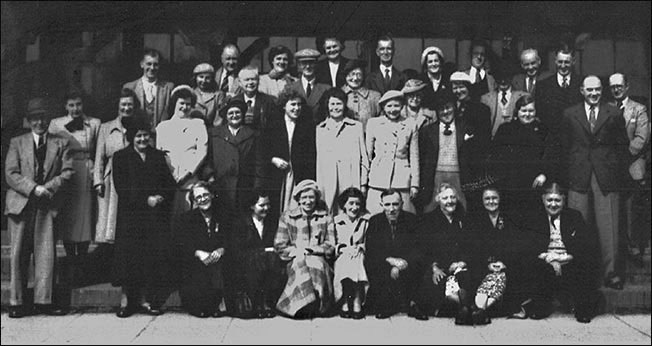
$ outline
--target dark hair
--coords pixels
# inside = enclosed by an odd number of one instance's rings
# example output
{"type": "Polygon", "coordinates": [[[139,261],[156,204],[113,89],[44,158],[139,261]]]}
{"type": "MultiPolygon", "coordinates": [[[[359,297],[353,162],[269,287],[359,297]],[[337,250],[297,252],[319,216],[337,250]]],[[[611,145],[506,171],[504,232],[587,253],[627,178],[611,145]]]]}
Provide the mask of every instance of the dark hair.
{"type": "Polygon", "coordinates": [[[363,193],[357,188],[353,187],[349,187],[342,192],[338,197],[337,201],[339,206],[342,211],[345,205],[349,198],[358,198],[360,201],[360,213],[366,211],[366,200],[363,193]]]}
{"type": "Polygon", "coordinates": [[[136,110],[140,109],[140,102],[135,92],[131,89],[127,88],[122,88],[120,94],[119,99],[128,97],[132,98],[132,99],[134,103],[134,109],[136,112],[136,110]]]}
{"type": "Polygon", "coordinates": [[[125,136],[128,142],[132,145],[136,134],[140,131],[146,131],[151,134],[151,126],[147,120],[140,116],[135,116],[135,115],[127,118],[123,118],[123,124],[125,124],[126,132],[125,136]]]}
{"type": "Polygon", "coordinates": [[[68,99],[69,100],[80,98],[84,103],[85,97],[85,96],[83,92],[81,90],[73,89],[74,90],[69,90],[64,96],[64,100],[63,98],[64,103],[67,103],[68,99]]]}
{"type": "Polygon", "coordinates": [[[476,39],[471,42],[469,50],[469,55],[472,55],[474,46],[475,47],[483,47],[485,50],[485,57],[488,57],[488,55],[491,50],[491,49],[487,41],[479,39],[476,39]]]}
{"type": "Polygon", "coordinates": [[[245,198],[245,202],[243,206],[245,212],[248,211],[254,205],[258,202],[259,198],[269,198],[270,196],[268,192],[264,190],[260,189],[255,189],[246,195],[248,196],[245,198]]]}
{"type": "Polygon", "coordinates": [[[278,104],[281,109],[283,109],[288,101],[294,99],[300,99],[302,105],[305,105],[306,101],[304,97],[302,96],[300,92],[294,89],[286,89],[280,93],[279,96],[278,104]]]}
{"type": "Polygon", "coordinates": [[[551,182],[547,182],[541,189],[542,195],[553,193],[559,194],[565,196],[566,196],[566,189],[562,187],[559,183],[553,181],[551,182]]]}
{"type": "Polygon", "coordinates": [[[487,191],[493,191],[497,193],[500,197],[502,195],[500,191],[496,185],[488,185],[482,189],[482,194],[480,195],[485,195],[483,194],[487,191]]]}
{"type": "Polygon", "coordinates": [[[180,89],[171,95],[170,100],[168,107],[168,113],[171,117],[173,115],[178,99],[182,99],[191,98],[191,107],[194,108],[196,104],[197,98],[195,93],[187,89],[180,89]]]}
{"type": "MultiPolygon", "coordinates": [[[[513,115],[513,119],[516,119],[518,116],[518,112],[520,108],[535,102],[535,97],[529,94],[525,94],[518,99],[515,104],[514,109],[513,115]]],[[[536,103],[535,106],[536,108],[536,103]]]]}
{"type": "Polygon", "coordinates": [[[145,56],[150,56],[162,60],[161,54],[158,50],[151,48],[145,48],[143,51],[142,58],[141,56],[141,61],[143,60],[145,56]]]}
{"type": "Polygon", "coordinates": [[[324,35],[316,38],[315,43],[315,45],[317,49],[321,54],[325,54],[324,43],[325,45],[326,40],[334,40],[338,42],[341,47],[342,51],[344,48],[344,39],[341,37],[334,35],[324,35]]]}
{"type": "Polygon", "coordinates": [[[574,51],[570,45],[567,43],[563,42],[559,44],[559,45],[555,51],[554,54],[556,60],[556,56],[560,53],[565,54],[569,54],[572,58],[574,55],[574,51]]]}
{"type": "Polygon", "coordinates": [[[294,58],[293,54],[290,50],[290,49],[285,46],[281,45],[277,45],[279,46],[272,47],[269,52],[268,55],[268,61],[271,67],[275,57],[282,54],[286,54],[288,57],[288,70],[294,58]]]}
{"type": "Polygon", "coordinates": [[[398,190],[391,188],[389,188],[382,191],[380,197],[381,199],[387,196],[392,196],[390,195],[398,194],[399,198],[403,199],[402,198],[402,197],[398,190]]]}
{"type": "Polygon", "coordinates": [[[431,51],[426,55],[423,63],[421,67],[422,67],[422,71],[425,73],[427,73],[427,57],[430,55],[435,54],[439,57],[440,63],[440,70],[443,76],[444,69],[443,71],[443,69],[445,62],[445,60],[443,56],[436,51],[431,51]]]}
{"type": "Polygon", "coordinates": [[[343,102],[343,114],[345,117],[348,113],[347,100],[347,96],[341,88],[334,87],[329,89],[324,93],[320,99],[320,107],[319,107],[325,118],[329,118],[329,113],[328,104],[331,97],[337,98],[343,102]]]}
{"type": "Polygon", "coordinates": [[[453,93],[449,90],[444,89],[441,94],[440,97],[436,98],[435,102],[433,106],[435,111],[437,111],[449,104],[453,104],[453,108],[456,105],[457,99],[453,93]]]}

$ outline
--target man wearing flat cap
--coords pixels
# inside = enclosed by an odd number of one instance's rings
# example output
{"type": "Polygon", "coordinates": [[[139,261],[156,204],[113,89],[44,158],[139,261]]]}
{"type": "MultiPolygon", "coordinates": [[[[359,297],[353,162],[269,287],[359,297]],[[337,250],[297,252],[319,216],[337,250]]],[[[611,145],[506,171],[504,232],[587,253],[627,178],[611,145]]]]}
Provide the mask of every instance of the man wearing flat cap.
{"type": "Polygon", "coordinates": [[[132,89],[136,94],[140,105],[151,125],[153,131],[159,123],[170,118],[168,111],[168,107],[170,100],[171,92],[174,87],[173,83],[161,80],[159,77],[159,70],[161,55],[156,49],[146,49],[143,54],[140,66],[143,71],[143,75],[138,79],[124,84],[123,88],[132,89]]]}
{"type": "Polygon", "coordinates": [[[56,255],[56,240],[54,234],[53,223],[62,201],[61,190],[74,173],[72,156],[69,151],[69,142],[66,138],[47,132],[51,118],[45,107],[45,101],[41,98],[36,98],[29,101],[27,112],[27,119],[32,132],[12,138],[5,162],[5,175],[9,189],[6,196],[5,213],[8,217],[8,227],[11,239],[11,273],[9,318],[17,318],[33,314],[64,315],[66,311],[52,304],[55,259],[56,255]],[[33,310],[24,299],[27,288],[30,260],[32,252],[34,256],[34,303],[33,310]]]}
{"type": "Polygon", "coordinates": [[[288,90],[295,90],[303,96],[309,109],[315,125],[318,124],[325,119],[319,110],[319,101],[324,92],[330,88],[329,85],[317,82],[316,63],[320,53],[313,49],[307,48],[299,51],[295,54],[298,69],[301,74],[300,79],[285,86],[284,93],[288,90]]]}

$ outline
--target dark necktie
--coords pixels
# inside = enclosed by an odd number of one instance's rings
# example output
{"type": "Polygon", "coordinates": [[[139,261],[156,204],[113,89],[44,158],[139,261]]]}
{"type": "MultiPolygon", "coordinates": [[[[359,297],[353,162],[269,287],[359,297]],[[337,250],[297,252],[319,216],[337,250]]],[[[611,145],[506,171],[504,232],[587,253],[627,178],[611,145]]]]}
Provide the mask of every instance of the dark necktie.
{"type": "Polygon", "coordinates": [[[480,69],[476,69],[476,76],[474,85],[475,84],[480,83],[481,79],[480,69]]]}
{"type": "Polygon", "coordinates": [[[46,154],[45,137],[42,135],[37,138],[35,155],[37,160],[37,169],[35,182],[40,185],[44,183],[44,162],[46,154]]]}
{"type": "Polygon", "coordinates": [[[452,130],[449,128],[451,127],[450,123],[445,123],[447,124],[443,124],[445,125],[445,130],[444,128],[443,134],[446,136],[448,136],[452,134],[452,130]]]}
{"type": "Polygon", "coordinates": [[[390,74],[390,69],[388,68],[385,69],[384,84],[386,92],[388,89],[389,91],[391,79],[390,74]]]}
{"type": "Polygon", "coordinates": [[[307,83],[306,92],[306,96],[309,98],[311,94],[312,90],[312,87],[310,82],[307,83]]]}
{"type": "Polygon", "coordinates": [[[564,76],[563,78],[562,87],[565,88],[565,89],[569,87],[568,80],[568,76],[564,76]]]}
{"type": "Polygon", "coordinates": [[[247,103],[248,108],[247,109],[244,120],[245,124],[249,125],[253,123],[254,117],[254,112],[252,104],[252,100],[248,100],[247,103]]]}
{"type": "Polygon", "coordinates": [[[589,121],[591,132],[594,132],[595,125],[596,121],[595,106],[591,105],[593,106],[590,106],[589,119],[589,121]]]}
{"type": "Polygon", "coordinates": [[[393,242],[395,239],[395,235],[397,226],[397,222],[395,221],[390,221],[390,228],[392,240],[393,242]]]}
{"type": "Polygon", "coordinates": [[[618,100],[617,103],[617,107],[619,110],[623,108],[623,105],[622,100],[618,100]]]}
{"type": "Polygon", "coordinates": [[[229,81],[228,77],[230,76],[230,72],[225,72],[225,76],[222,82],[222,84],[220,90],[226,93],[228,92],[229,85],[229,81]]]}
{"type": "Polygon", "coordinates": [[[530,77],[527,77],[527,92],[531,94],[534,86],[534,78],[530,77]]]}
{"type": "Polygon", "coordinates": [[[44,141],[43,136],[38,136],[37,143],[37,149],[41,149],[44,144],[44,141]]]}
{"type": "Polygon", "coordinates": [[[506,105],[508,101],[506,97],[506,92],[507,91],[503,90],[501,92],[501,103],[503,106],[507,106],[506,105]]]}

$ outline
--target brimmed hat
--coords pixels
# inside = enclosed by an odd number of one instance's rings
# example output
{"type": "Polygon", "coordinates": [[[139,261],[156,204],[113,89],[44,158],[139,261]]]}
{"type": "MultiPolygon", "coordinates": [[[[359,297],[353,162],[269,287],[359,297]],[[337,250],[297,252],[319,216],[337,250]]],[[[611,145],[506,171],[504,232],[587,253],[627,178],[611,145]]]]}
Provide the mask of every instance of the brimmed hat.
{"type": "Polygon", "coordinates": [[[421,64],[422,66],[425,62],[426,58],[430,53],[434,52],[438,54],[440,56],[441,60],[445,60],[443,52],[440,48],[433,46],[429,46],[431,47],[427,47],[422,53],[421,58],[421,64]]]}
{"type": "Polygon", "coordinates": [[[177,92],[181,91],[182,90],[187,90],[191,93],[193,93],[193,89],[189,86],[184,84],[178,86],[173,89],[170,95],[172,96],[173,95],[177,92]]]}
{"type": "Polygon", "coordinates": [[[316,50],[314,49],[309,48],[305,48],[295,53],[295,59],[298,61],[313,60],[317,60],[321,54],[316,50]]]}
{"type": "Polygon", "coordinates": [[[406,83],[402,89],[401,92],[405,95],[419,91],[425,88],[426,87],[426,83],[425,83],[421,80],[415,79],[411,79],[406,82],[406,83]]]}
{"type": "Polygon", "coordinates": [[[208,73],[215,73],[215,70],[213,66],[207,63],[200,63],[194,68],[193,73],[193,74],[208,73]]]}
{"type": "Polygon", "coordinates": [[[320,191],[319,187],[315,181],[310,179],[305,179],[299,183],[295,186],[292,193],[292,197],[296,200],[302,192],[308,189],[311,189],[315,191],[320,195],[320,191]]]}
{"type": "Polygon", "coordinates": [[[246,113],[248,108],[248,105],[241,99],[237,99],[231,98],[220,110],[219,114],[223,117],[221,118],[226,118],[226,114],[229,109],[235,107],[239,108],[241,110],[243,117],[246,113]]]}
{"type": "Polygon", "coordinates": [[[40,98],[34,98],[29,100],[27,107],[27,111],[26,115],[27,117],[36,116],[47,114],[47,110],[46,103],[45,99],[38,97],[40,98]]]}
{"type": "Polygon", "coordinates": [[[471,84],[471,80],[470,76],[466,73],[461,71],[456,71],[449,77],[450,82],[465,82],[471,84]]]}
{"type": "Polygon", "coordinates": [[[402,99],[404,98],[404,94],[400,91],[394,90],[389,90],[381,97],[378,103],[381,105],[385,102],[386,102],[392,99],[398,98],[402,99]]]}

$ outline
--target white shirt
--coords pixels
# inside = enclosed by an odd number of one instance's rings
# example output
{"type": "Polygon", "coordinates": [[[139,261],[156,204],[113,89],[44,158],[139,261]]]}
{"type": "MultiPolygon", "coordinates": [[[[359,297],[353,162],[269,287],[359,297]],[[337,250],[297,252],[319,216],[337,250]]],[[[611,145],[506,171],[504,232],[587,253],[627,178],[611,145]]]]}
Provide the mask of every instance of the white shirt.
{"type": "Polygon", "coordinates": [[[253,109],[254,105],[255,107],[255,103],[256,99],[255,96],[250,98],[245,94],[243,94],[245,103],[248,104],[251,100],[251,108],[253,109]]]}
{"type": "Polygon", "coordinates": [[[536,85],[536,75],[535,77],[531,77],[527,75],[525,76],[526,86],[526,90],[532,90],[536,85]]]}
{"type": "Polygon", "coordinates": [[[336,79],[337,73],[339,66],[339,61],[336,63],[334,63],[329,60],[328,63],[329,64],[330,74],[332,82],[332,86],[335,87],[336,85],[336,79]]]}
{"type": "MultiPolygon", "coordinates": [[[[471,66],[469,74],[471,80],[471,84],[475,84],[477,82],[476,79],[476,71],[479,71],[473,66],[471,66]]],[[[484,79],[486,75],[486,70],[483,68],[479,70],[481,80],[482,79],[484,79]]]]}
{"type": "Polygon", "coordinates": [[[147,101],[150,102],[156,97],[157,91],[156,81],[152,82],[149,82],[145,77],[141,78],[141,79],[146,98],[147,101]]]}
{"type": "MultiPolygon", "coordinates": [[[[587,119],[589,122],[590,124],[590,110],[591,106],[587,103],[585,102],[584,104],[585,112],[587,119]]],[[[594,106],[595,115],[596,121],[599,113],[599,104],[594,106]]]]}
{"type": "Polygon", "coordinates": [[[563,82],[565,77],[568,85],[569,86],[570,86],[571,80],[571,76],[570,72],[567,76],[562,76],[558,73],[557,72],[557,77],[558,85],[561,87],[563,87],[563,82]]]}
{"type": "Polygon", "coordinates": [[[233,137],[236,137],[241,127],[237,128],[232,128],[231,126],[227,126],[229,130],[233,137]]]}
{"type": "Polygon", "coordinates": [[[310,84],[311,84],[311,90],[314,90],[315,79],[314,78],[310,81],[308,81],[302,74],[301,81],[303,88],[307,96],[307,85],[310,84]]]}
{"type": "Polygon", "coordinates": [[[47,132],[42,135],[38,135],[33,132],[32,133],[34,140],[35,145],[38,147],[38,142],[39,138],[42,138],[43,140],[43,142],[41,143],[45,144],[46,142],[46,138],[47,132]]]}
{"type": "Polygon", "coordinates": [[[288,146],[290,153],[292,148],[291,147],[294,129],[295,129],[296,122],[287,115],[284,116],[285,120],[286,127],[288,138],[288,146]]]}
{"type": "Polygon", "coordinates": [[[389,79],[391,79],[392,75],[392,73],[393,65],[387,66],[381,64],[379,70],[380,71],[383,78],[385,78],[386,72],[389,68],[389,79]]]}
{"type": "Polygon", "coordinates": [[[548,220],[550,225],[551,234],[553,231],[558,232],[560,231],[560,216],[557,217],[552,223],[550,222],[551,218],[551,216],[548,216],[548,220]],[[552,227],[554,224],[554,228],[552,227]]]}
{"type": "Polygon", "coordinates": [[[261,239],[263,238],[263,235],[264,225],[262,220],[258,220],[257,218],[252,216],[253,223],[256,228],[261,239]]]}
{"type": "Polygon", "coordinates": [[[507,101],[503,106],[502,99],[503,92],[502,90],[498,90],[498,106],[501,111],[501,115],[504,117],[511,118],[513,114],[508,114],[507,112],[509,103],[511,99],[512,92],[511,91],[511,86],[509,89],[505,91],[505,97],[507,101]]]}
{"type": "Polygon", "coordinates": [[[433,89],[436,93],[439,88],[441,81],[441,74],[439,78],[440,79],[436,79],[432,78],[429,74],[429,78],[432,84],[433,89]]]}

